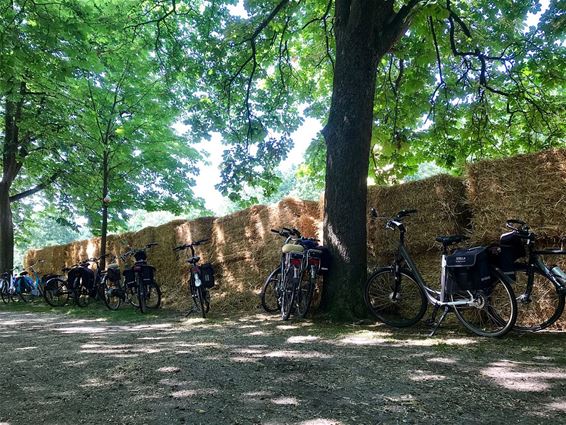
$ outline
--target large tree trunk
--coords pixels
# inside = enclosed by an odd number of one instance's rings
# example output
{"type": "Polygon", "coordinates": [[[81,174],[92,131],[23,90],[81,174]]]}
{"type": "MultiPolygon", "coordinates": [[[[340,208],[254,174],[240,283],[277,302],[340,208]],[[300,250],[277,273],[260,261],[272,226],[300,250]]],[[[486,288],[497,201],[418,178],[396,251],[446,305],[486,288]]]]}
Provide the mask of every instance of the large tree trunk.
{"type": "Polygon", "coordinates": [[[13,266],[13,255],[14,245],[13,224],[9,196],[9,186],[4,183],[0,183],[0,273],[2,272],[11,270],[13,266]]]}
{"type": "Polygon", "coordinates": [[[327,148],[324,229],[324,243],[330,250],[333,260],[330,272],[325,282],[321,310],[338,319],[350,319],[364,314],[362,290],[367,274],[367,233],[366,228],[367,206],[367,180],[373,118],[373,110],[378,62],[385,52],[382,45],[376,42],[376,37],[392,10],[389,5],[382,2],[353,2],[336,0],[336,59],[332,100],[328,122],[323,130],[327,148]],[[377,10],[385,5],[387,9],[377,10]]]}

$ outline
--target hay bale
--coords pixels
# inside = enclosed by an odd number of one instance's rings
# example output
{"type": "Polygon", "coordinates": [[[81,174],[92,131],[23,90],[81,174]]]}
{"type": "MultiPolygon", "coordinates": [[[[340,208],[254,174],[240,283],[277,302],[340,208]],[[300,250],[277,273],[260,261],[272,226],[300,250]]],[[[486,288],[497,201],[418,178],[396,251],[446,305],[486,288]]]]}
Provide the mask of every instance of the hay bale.
{"type": "Polygon", "coordinates": [[[472,213],[472,225],[474,242],[489,243],[497,240],[504,229],[505,220],[512,218],[519,219],[528,223],[536,233],[545,238],[566,238],[566,232],[566,164],[566,149],[552,149],[541,152],[496,160],[487,160],[467,165],[467,194],[472,213]]]}
{"type": "MultiPolygon", "coordinates": [[[[391,217],[399,211],[405,209],[417,209],[418,213],[406,219],[406,243],[409,249],[416,252],[435,250],[435,236],[442,235],[462,234],[465,230],[467,223],[467,214],[465,208],[465,188],[463,182],[460,178],[447,175],[440,175],[429,178],[390,187],[378,186],[368,187],[368,208],[376,208],[380,216],[391,217]]],[[[394,253],[398,243],[398,233],[384,229],[384,220],[368,220],[368,255],[370,263],[376,261],[371,258],[394,253]]]]}

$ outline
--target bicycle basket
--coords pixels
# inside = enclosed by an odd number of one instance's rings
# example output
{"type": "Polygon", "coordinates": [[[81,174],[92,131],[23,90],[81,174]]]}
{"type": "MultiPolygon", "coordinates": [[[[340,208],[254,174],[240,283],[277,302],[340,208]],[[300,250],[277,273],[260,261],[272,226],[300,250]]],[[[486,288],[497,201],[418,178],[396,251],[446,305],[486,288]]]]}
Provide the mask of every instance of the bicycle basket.
{"type": "Polygon", "coordinates": [[[205,288],[210,288],[214,287],[215,283],[214,274],[214,270],[212,264],[208,263],[206,263],[200,266],[200,275],[202,283],[205,288]]]}
{"type": "Polygon", "coordinates": [[[445,291],[448,295],[460,291],[483,289],[490,286],[492,282],[488,250],[488,247],[482,246],[465,249],[460,249],[456,250],[450,255],[446,256],[446,265],[447,277],[445,291]]]}

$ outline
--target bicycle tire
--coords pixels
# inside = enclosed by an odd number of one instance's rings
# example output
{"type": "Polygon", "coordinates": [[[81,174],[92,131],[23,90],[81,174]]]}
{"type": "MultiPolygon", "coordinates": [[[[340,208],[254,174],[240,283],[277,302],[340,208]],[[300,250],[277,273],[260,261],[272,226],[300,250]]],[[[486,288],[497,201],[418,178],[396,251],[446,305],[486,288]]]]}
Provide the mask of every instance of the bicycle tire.
{"type": "Polygon", "coordinates": [[[464,299],[469,299],[469,293],[473,295],[474,299],[478,299],[478,306],[454,306],[454,311],[459,321],[471,332],[477,335],[487,337],[501,337],[510,331],[514,326],[517,315],[517,306],[516,299],[511,284],[504,278],[495,275],[493,284],[489,288],[453,294],[451,296],[452,301],[464,299]]]}
{"type": "Polygon", "coordinates": [[[162,299],[162,293],[160,287],[157,282],[153,282],[146,285],[147,292],[146,290],[146,300],[145,304],[147,309],[157,309],[160,307],[162,299]]]}
{"type": "Polygon", "coordinates": [[[380,321],[390,326],[398,328],[410,327],[420,321],[426,312],[428,305],[424,290],[418,282],[411,271],[403,268],[400,272],[401,277],[396,296],[395,293],[395,275],[393,267],[385,267],[377,270],[368,278],[364,290],[364,301],[370,312],[380,321]]]}
{"type": "Polygon", "coordinates": [[[20,300],[25,303],[30,303],[33,298],[32,288],[30,286],[29,282],[22,275],[16,279],[15,285],[17,289],[18,287],[17,294],[20,300]]]}
{"type": "Polygon", "coordinates": [[[70,293],[67,282],[60,278],[50,278],[46,283],[44,289],[43,295],[45,302],[49,305],[53,307],[62,307],[68,302],[70,293]]]}
{"type": "Polygon", "coordinates": [[[281,300],[281,317],[284,321],[288,320],[291,314],[294,301],[295,297],[295,279],[293,276],[293,272],[290,267],[286,272],[284,277],[283,284],[281,300]]]}
{"type": "Polygon", "coordinates": [[[281,307],[280,298],[278,292],[278,287],[280,279],[281,271],[281,267],[277,267],[277,268],[273,270],[267,278],[263,285],[262,289],[260,293],[260,299],[262,307],[267,313],[274,313],[280,311],[281,307]]]}
{"type": "Polygon", "coordinates": [[[121,287],[120,282],[114,282],[110,280],[106,276],[102,279],[101,283],[104,293],[103,299],[105,304],[109,310],[117,310],[121,306],[123,299],[123,290],[121,287]]]}
{"type": "Polygon", "coordinates": [[[75,304],[82,308],[87,307],[90,302],[90,292],[83,279],[80,277],[74,280],[73,289],[75,304]]]}
{"type": "Polygon", "coordinates": [[[206,287],[203,292],[204,292],[204,299],[205,313],[206,311],[207,315],[210,310],[210,292],[206,287]]]}
{"type": "Polygon", "coordinates": [[[515,324],[515,329],[522,331],[538,331],[547,328],[558,320],[564,311],[565,305],[565,295],[560,293],[558,288],[552,280],[539,270],[534,270],[534,281],[530,298],[528,298],[525,292],[527,288],[527,270],[521,270],[516,272],[516,278],[513,286],[517,302],[517,318],[515,324]]]}
{"type": "MultiPolygon", "coordinates": [[[[309,311],[314,291],[315,281],[316,277],[313,280],[313,270],[309,268],[303,272],[299,284],[297,296],[297,315],[301,318],[305,318],[309,311]]],[[[316,271],[315,272],[314,276],[316,276],[316,271]]]]}
{"type": "Polygon", "coordinates": [[[9,291],[9,285],[10,287],[9,281],[5,280],[6,279],[1,279],[0,282],[0,296],[4,304],[8,304],[11,300],[11,297],[9,291]]]}

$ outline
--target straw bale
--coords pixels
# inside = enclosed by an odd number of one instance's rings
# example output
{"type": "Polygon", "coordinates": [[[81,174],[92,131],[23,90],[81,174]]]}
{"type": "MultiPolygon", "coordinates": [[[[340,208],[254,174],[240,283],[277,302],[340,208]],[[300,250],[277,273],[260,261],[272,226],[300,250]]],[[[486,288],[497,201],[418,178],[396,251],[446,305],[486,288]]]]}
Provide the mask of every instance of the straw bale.
{"type": "Polygon", "coordinates": [[[547,238],[566,238],[566,149],[552,149],[541,152],[496,160],[487,160],[467,165],[467,194],[473,215],[472,220],[474,241],[485,243],[496,241],[504,229],[506,219],[514,218],[525,221],[540,235],[547,238]]]}
{"type": "MultiPolygon", "coordinates": [[[[440,175],[429,178],[390,187],[378,186],[368,187],[368,208],[376,208],[380,216],[391,217],[399,211],[405,209],[417,209],[418,213],[406,219],[407,232],[406,237],[406,243],[409,249],[419,252],[434,249],[436,236],[445,235],[460,234],[464,232],[467,222],[467,215],[465,209],[465,188],[463,182],[460,178],[447,175],[440,175]]],[[[384,229],[384,220],[368,220],[368,257],[374,257],[395,252],[398,241],[398,233],[384,229]]]]}

